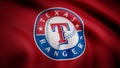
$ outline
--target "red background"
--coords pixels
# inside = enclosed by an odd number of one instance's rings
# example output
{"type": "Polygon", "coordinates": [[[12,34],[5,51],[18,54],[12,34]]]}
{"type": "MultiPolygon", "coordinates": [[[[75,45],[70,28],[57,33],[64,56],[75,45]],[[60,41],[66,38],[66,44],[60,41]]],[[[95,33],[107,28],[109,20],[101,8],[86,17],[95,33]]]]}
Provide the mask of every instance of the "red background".
{"type": "Polygon", "coordinates": [[[0,68],[120,68],[120,11],[119,6],[120,8],[120,2],[115,0],[98,0],[93,1],[85,0],[39,0],[3,0],[5,1],[0,1],[0,68]],[[84,54],[80,57],[74,60],[66,61],[55,61],[48,58],[40,52],[35,43],[33,37],[33,29],[35,20],[38,13],[44,10],[45,9],[50,8],[53,7],[61,7],[69,9],[73,11],[79,15],[83,20],[85,28],[86,48],[84,54]]]}

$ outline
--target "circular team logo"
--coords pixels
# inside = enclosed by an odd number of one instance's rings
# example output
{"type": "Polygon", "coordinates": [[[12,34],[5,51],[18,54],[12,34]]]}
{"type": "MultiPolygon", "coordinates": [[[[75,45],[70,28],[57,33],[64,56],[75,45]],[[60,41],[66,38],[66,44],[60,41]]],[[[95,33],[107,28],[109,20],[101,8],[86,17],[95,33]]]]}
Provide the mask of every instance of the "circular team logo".
{"type": "Polygon", "coordinates": [[[50,8],[45,10],[38,14],[38,15],[35,22],[34,29],[34,39],[38,47],[41,51],[43,54],[52,59],[57,60],[69,60],[77,58],[82,55],[85,49],[85,45],[84,28],[83,22],[82,20],[77,14],[70,10],[65,8],[56,7],[54,8],[50,8]]]}

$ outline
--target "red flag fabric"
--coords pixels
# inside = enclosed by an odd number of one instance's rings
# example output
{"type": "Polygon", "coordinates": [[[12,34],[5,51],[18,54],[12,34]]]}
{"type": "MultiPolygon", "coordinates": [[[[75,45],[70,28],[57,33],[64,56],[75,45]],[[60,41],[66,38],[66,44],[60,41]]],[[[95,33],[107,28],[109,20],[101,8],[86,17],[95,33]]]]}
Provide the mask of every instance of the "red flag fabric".
{"type": "Polygon", "coordinates": [[[120,11],[119,7],[120,7],[119,1],[113,0],[98,0],[93,1],[85,0],[3,0],[5,1],[0,1],[0,68],[120,68],[120,18],[120,11]],[[35,20],[37,16],[40,12],[44,10],[53,7],[61,7],[66,8],[71,10],[81,17],[84,23],[84,29],[86,41],[86,48],[84,53],[79,58],[71,60],[63,61],[58,61],[52,60],[45,56],[37,47],[34,40],[33,35],[33,31],[35,20]]]}

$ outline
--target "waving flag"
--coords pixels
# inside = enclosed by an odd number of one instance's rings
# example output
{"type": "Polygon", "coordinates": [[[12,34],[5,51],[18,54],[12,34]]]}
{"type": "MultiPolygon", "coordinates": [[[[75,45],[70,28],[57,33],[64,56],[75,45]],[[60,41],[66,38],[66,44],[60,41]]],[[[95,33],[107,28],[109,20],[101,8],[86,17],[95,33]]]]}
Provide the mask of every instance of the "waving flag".
{"type": "Polygon", "coordinates": [[[93,1],[85,0],[2,0],[4,1],[0,1],[0,68],[120,68],[120,7],[120,2],[115,0],[98,0],[93,1]],[[50,54],[50,48],[46,48],[42,50],[45,46],[39,47],[42,43],[44,43],[48,42],[48,39],[53,39],[47,44],[50,44],[51,48],[53,47],[52,51],[56,50],[55,53],[51,52],[50,54]],[[48,22],[48,34],[47,32],[47,28],[45,23],[44,25],[44,29],[43,28],[43,24],[39,24],[41,22],[35,20],[41,20],[43,23],[44,21],[48,22]],[[48,36],[46,42],[45,39],[40,39],[42,38],[42,34],[44,34],[48,36]],[[47,19],[49,20],[44,20],[47,18],[43,18],[42,14],[46,13],[47,12],[49,13],[45,16],[49,18],[47,19]],[[70,41],[77,45],[76,49],[72,43],[68,43],[70,41]],[[41,26],[38,31],[37,33],[37,25],[41,26]],[[37,43],[37,41],[36,43],[37,38],[42,41],[37,43]],[[36,34],[41,34],[39,38],[34,32],[36,32],[36,34]],[[56,17],[51,13],[56,12],[56,17]],[[79,41],[83,36],[85,38],[81,41],[79,41]],[[67,44],[71,44],[71,47],[67,46],[66,48],[67,44]],[[61,10],[59,15],[57,10],[61,10]],[[58,55],[58,49],[59,51],[59,55],[61,52],[61,55],[57,56],[58,55]],[[74,40],[81,42],[79,44],[74,40]],[[62,14],[63,17],[58,16],[62,14]],[[50,35],[56,36],[55,37],[55,38],[51,36],[50,35]],[[68,39],[72,37],[72,40],[68,39]],[[41,30],[42,33],[38,32],[41,30]],[[55,7],[60,7],[56,9],[55,7]],[[45,30],[45,33],[44,31],[42,32],[42,30],[45,30]],[[82,30],[84,32],[79,32],[82,30]],[[78,40],[77,39],[76,37],[79,37],[78,40]],[[53,17],[50,17],[51,14],[53,17]],[[55,46],[51,46],[51,45],[55,45],[55,46]],[[52,7],[52,10],[48,10],[51,9],[52,7]],[[59,22],[55,22],[58,21],[59,19],[59,22]],[[70,22],[71,20],[71,23],[67,23],[70,22]],[[60,39],[56,39],[59,38],[60,36],[60,39]],[[43,19],[41,19],[42,16],[43,19]],[[67,12],[69,13],[64,13],[67,12]],[[66,50],[69,49],[71,50],[66,50]]]}

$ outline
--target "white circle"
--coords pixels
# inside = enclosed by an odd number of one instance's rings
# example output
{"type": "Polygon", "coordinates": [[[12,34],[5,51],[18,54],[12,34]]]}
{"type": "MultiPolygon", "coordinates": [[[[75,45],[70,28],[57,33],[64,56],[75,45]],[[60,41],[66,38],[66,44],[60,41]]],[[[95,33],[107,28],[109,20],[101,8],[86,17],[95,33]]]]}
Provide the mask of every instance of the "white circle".
{"type": "Polygon", "coordinates": [[[66,18],[59,16],[55,16],[57,17],[53,17],[51,18],[46,22],[45,31],[46,38],[49,44],[54,48],[58,50],[63,50],[71,48],[75,46],[78,42],[78,34],[74,26],[71,21],[66,18]],[[58,29],[59,28],[55,27],[55,31],[53,33],[53,29],[52,31],[50,24],[54,24],[52,23],[67,23],[70,29],[70,31],[68,31],[63,25],[63,29],[65,33],[64,34],[65,38],[68,42],[68,44],[60,44],[58,41],[60,40],[59,36],[58,29]]]}

